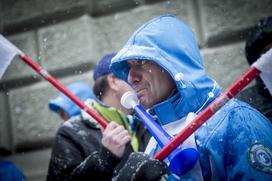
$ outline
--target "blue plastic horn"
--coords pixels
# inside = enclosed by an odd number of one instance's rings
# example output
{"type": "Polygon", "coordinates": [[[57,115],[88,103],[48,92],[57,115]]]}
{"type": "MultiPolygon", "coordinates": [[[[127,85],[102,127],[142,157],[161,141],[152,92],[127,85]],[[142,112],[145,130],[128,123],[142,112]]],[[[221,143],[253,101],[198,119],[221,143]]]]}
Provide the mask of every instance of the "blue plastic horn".
{"type": "MultiPolygon", "coordinates": [[[[121,99],[121,103],[125,108],[130,109],[134,109],[135,112],[139,117],[143,123],[148,129],[151,134],[156,140],[162,149],[167,143],[169,143],[172,138],[152,117],[150,114],[149,114],[139,105],[139,101],[136,94],[133,92],[129,91],[124,94],[121,99]]],[[[197,161],[198,157],[198,153],[196,149],[192,148],[184,148],[180,145],[178,148],[171,153],[168,157],[170,162],[169,167],[170,171],[174,174],[178,176],[181,176],[185,174],[194,167],[194,166],[197,161]]]]}

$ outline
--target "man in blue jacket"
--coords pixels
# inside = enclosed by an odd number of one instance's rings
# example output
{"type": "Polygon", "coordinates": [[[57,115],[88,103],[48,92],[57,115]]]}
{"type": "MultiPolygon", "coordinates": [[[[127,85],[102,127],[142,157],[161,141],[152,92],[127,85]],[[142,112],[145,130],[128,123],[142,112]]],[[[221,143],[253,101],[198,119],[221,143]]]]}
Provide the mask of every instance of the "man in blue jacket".
{"type": "MultiPolygon", "coordinates": [[[[111,61],[111,71],[117,76],[129,82],[135,90],[142,106],[155,116],[160,125],[171,135],[175,135],[182,130],[187,123],[189,115],[197,114],[206,108],[214,99],[220,95],[220,88],[216,82],[206,74],[204,68],[198,45],[192,32],[184,23],[173,16],[169,15],[165,15],[153,19],[136,30],[126,44],[111,61]]],[[[180,180],[184,179],[197,180],[272,180],[272,127],[268,120],[256,110],[245,103],[232,99],[224,106],[192,135],[183,145],[187,147],[195,147],[199,153],[199,160],[196,164],[190,171],[180,178],[169,176],[169,180],[180,180]]],[[[146,153],[152,156],[161,148],[151,139],[149,144],[146,149],[146,153]]],[[[138,163],[137,169],[131,171],[132,178],[139,170],[143,171],[138,163]]]]}

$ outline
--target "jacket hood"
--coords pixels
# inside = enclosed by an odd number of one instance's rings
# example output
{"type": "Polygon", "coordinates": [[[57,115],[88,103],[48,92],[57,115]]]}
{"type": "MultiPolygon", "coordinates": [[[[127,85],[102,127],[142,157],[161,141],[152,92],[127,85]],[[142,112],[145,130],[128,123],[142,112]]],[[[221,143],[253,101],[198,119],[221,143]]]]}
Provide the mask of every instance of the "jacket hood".
{"type": "Polygon", "coordinates": [[[208,76],[205,72],[199,49],[193,33],[182,21],[171,15],[164,15],[153,19],[141,26],[130,38],[126,44],[117,54],[112,60],[110,69],[115,75],[124,80],[127,81],[129,69],[127,60],[134,59],[142,59],[152,61],[156,63],[168,72],[175,81],[178,92],[167,100],[153,106],[152,108],[161,123],[162,124],[166,124],[186,116],[189,112],[193,112],[197,113],[207,106],[212,100],[220,94],[220,89],[216,82],[208,76]],[[169,114],[165,115],[165,109],[169,114]]]}

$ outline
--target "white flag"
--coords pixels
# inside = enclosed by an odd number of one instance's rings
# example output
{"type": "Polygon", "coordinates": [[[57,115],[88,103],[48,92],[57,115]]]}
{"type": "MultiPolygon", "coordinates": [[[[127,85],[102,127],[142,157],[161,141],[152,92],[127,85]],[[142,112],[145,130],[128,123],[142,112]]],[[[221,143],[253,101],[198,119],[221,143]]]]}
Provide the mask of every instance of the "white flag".
{"type": "Polygon", "coordinates": [[[270,50],[263,54],[252,66],[256,67],[257,69],[261,71],[260,77],[261,77],[264,83],[268,89],[271,95],[272,95],[272,48],[270,48],[270,50]]]}
{"type": "Polygon", "coordinates": [[[3,36],[0,33],[0,79],[1,79],[4,73],[9,65],[16,55],[22,53],[18,48],[9,41],[3,36]]]}

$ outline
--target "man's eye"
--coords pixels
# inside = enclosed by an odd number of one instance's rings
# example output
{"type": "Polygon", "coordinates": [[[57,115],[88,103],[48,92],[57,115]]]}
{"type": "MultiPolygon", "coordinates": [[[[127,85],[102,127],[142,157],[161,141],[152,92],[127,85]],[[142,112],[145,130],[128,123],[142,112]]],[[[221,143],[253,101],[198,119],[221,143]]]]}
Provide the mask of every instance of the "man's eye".
{"type": "Polygon", "coordinates": [[[138,60],[137,63],[138,66],[141,66],[147,63],[147,61],[145,60],[138,60]]]}
{"type": "Polygon", "coordinates": [[[146,64],[148,62],[145,60],[141,60],[140,63],[142,65],[146,64]]]}

